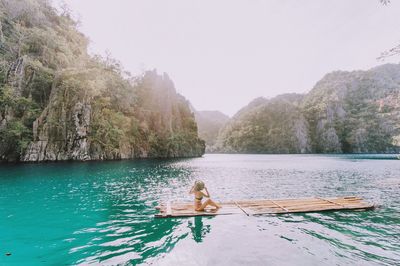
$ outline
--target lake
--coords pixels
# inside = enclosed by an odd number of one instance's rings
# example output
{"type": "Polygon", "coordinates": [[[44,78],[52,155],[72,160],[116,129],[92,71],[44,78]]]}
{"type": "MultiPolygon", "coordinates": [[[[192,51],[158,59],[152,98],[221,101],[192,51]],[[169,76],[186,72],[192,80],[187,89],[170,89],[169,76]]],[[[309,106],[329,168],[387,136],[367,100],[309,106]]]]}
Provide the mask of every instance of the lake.
{"type": "Polygon", "coordinates": [[[0,165],[0,265],[74,265],[78,264],[129,265],[147,264],[160,265],[389,265],[400,264],[400,161],[389,155],[217,155],[206,154],[201,158],[190,159],[52,163],[11,165],[0,165]],[[265,198],[328,197],[358,195],[379,206],[374,210],[362,212],[350,211],[298,214],[247,216],[242,214],[210,217],[154,219],[155,207],[160,202],[167,200],[193,200],[187,193],[196,179],[204,180],[213,199],[218,201],[265,198]]]}

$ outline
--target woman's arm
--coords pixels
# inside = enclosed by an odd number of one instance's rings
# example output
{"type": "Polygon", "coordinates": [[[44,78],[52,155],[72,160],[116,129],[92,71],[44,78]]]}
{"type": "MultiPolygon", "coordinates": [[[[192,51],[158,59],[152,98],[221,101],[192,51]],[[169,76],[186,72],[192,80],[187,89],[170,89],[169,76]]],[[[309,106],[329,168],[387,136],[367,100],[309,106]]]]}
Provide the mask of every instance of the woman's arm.
{"type": "Polygon", "coordinates": [[[210,197],[210,195],[206,187],[204,189],[206,193],[204,193],[202,192],[203,195],[208,198],[210,197]]]}

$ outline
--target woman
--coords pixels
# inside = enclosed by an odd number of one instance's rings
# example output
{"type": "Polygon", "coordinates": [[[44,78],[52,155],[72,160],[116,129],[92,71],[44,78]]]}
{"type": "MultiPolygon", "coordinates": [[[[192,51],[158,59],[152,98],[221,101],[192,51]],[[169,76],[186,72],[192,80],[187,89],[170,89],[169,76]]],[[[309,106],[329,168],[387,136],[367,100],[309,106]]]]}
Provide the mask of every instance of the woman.
{"type": "Polygon", "coordinates": [[[196,181],[189,193],[190,194],[194,194],[195,198],[194,205],[194,207],[196,211],[204,211],[204,210],[207,206],[211,206],[215,207],[215,211],[222,207],[210,199],[210,195],[206,187],[205,186],[204,182],[200,181],[196,181]],[[203,204],[202,201],[203,197],[209,198],[204,202],[203,204]]]}

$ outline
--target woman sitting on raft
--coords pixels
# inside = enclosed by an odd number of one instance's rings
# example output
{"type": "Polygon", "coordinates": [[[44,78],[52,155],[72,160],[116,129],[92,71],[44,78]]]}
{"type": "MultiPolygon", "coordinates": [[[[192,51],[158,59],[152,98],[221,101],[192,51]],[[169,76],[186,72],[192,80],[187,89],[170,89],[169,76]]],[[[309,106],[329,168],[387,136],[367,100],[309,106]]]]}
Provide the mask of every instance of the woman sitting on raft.
{"type": "Polygon", "coordinates": [[[215,211],[222,207],[210,199],[210,195],[206,187],[205,186],[204,182],[200,181],[196,181],[189,193],[190,194],[194,194],[195,198],[194,205],[196,211],[204,211],[205,208],[210,205],[211,206],[215,207],[215,211]],[[203,197],[209,198],[204,202],[203,204],[202,201],[203,197]]]}

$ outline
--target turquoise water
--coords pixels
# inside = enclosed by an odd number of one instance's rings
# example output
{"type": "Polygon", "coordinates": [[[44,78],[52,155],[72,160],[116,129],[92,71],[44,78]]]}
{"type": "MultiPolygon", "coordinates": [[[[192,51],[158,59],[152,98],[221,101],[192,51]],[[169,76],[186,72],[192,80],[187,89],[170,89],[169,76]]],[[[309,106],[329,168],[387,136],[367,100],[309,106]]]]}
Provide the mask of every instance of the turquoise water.
{"type": "Polygon", "coordinates": [[[206,155],[202,158],[177,160],[157,160],[9,165],[0,165],[0,265],[69,265],[73,264],[134,265],[140,264],[169,265],[400,265],[400,160],[391,160],[390,156],[371,156],[261,155],[206,155]],[[221,201],[226,200],[260,198],[287,198],[317,196],[359,195],[380,206],[375,210],[363,212],[333,212],[300,214],[251,216],[237,215],[175,219],[153,219],[157,202],[169,199],[178,200],[192,200],[187,192],[195,179],[204,179],[213,198],[221,201]]]}

